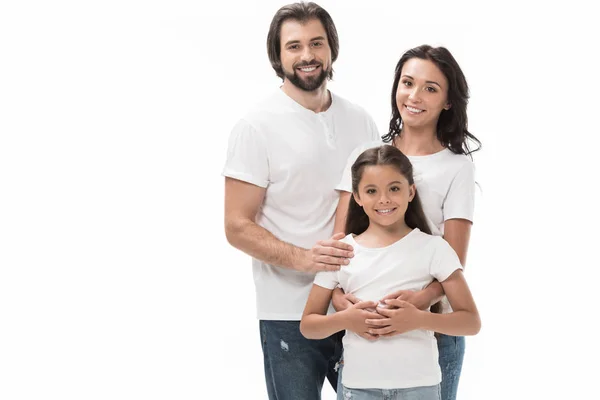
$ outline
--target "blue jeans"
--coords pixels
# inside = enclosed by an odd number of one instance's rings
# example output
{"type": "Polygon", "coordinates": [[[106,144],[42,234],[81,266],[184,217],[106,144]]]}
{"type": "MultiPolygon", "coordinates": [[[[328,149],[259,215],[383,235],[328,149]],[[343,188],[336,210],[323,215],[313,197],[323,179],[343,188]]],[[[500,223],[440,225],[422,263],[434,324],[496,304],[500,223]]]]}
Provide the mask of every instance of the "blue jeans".
{"type": "Polygon", "coordinates": [[[442,400],[456,400],[458,387],[463,361],[465,349],[465,338],[462,336],[451,336],[440,334],[438,338],[439,363],[441,368],[442,375],[441,390],[442,400]]]}
{"type": "Polygon", "coordinates": [[[300,321],[271,321],[261,320],[259,324],[264,360],[264,368],[269,400],[321,400],[321,390],[326,377],[336,391],[338,382],[337,364],[341,356],[343,331],[321,340],[310,340],[303,337],[299,329],[300,321]]]}
{"type": "MultiPolygon", "coordinates": [[[[437,341],[438,345],[439,358],[439,362],[442,374],[442,381],[440,385],[442,400],[456,400],[459,380],[461,372],[465,349],[465,338],[462,336],[451,336],[440,334],[437,341]]],[[[340,362],[337,394],[338,392],[338,399],[341,399],[340,395],[343,391],[342,379],[343,361],[340,362]]]]}
{"type": "Polygon", "coordinates": [[[440,385],[439,385],[401,389],[352,389],[342,386],[342,391],[338,393],[337,399],[340,400],[441,400],[440,385]]]}

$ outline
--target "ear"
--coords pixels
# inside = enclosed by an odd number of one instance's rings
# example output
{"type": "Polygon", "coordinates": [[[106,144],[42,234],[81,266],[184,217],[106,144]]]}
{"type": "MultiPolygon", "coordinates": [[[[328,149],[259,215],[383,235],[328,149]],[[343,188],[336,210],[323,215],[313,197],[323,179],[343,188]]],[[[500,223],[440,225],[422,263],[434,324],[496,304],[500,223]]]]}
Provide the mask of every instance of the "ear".
{"type": "Polygon", "coordinates": [[[354,199],[359,206],[361,207],[363,206],[361,201],[358,195],[358,194],[353,192],[352,194],[354,199]]]}
{"type": "Polygon", "coordinates": [[[416,186],[415,184],[411,184],[409,188],[409,202],[410,202],[414,199],[416,192],[416,186]]]}
{"type": "Polygon", "coordinates": [[[446,105],[444,107],[445,110],[449,110],[451,107],[452,106],[451,103],[446,103],[446,105]]]}

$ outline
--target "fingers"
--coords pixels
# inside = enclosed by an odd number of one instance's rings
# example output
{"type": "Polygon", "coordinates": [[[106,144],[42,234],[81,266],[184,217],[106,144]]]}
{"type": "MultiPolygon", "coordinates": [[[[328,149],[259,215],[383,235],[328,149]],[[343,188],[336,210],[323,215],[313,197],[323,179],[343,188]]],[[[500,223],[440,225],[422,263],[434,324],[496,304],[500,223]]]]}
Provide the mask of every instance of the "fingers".
{"type": "Polygon", "coordinates": [[[415,306],[408,302],[403,300],[393,299],[389,299],[385,300],[385,302],[386,304],[394,306],[401,308],[415,308],[413,307],[415,306]]]}
{"type": "Polygon", "coordinates": [[[376,312],[385,318],[391,318],[394,314],[396,312],[395,310],[378,307],[376,312]]]}
{"type": "Polygon", "coordinates": [[[391,324],[391,320],[388,318],[378,319],[374,319],[368,318],[370,319],[366,319],[365,322],[367,325],[371,325],[377,327],[383,327],[388,326],[391,324]]]}
{"type": "Polygon", "coordinates": [[[330,271],[336,271],[340,270],[340,265],[334,265],[321,263],[317,263],[314,267],[312,271],[312,272],[317,273],[315,272],[330,271]]]}
{"type": "Polygon", "coordinates": [[[377,335],[381,336],[382,335],[386,335],[391,333],[394,332],[394,328],[390,327],[392,326],[388,326],[386,327],[369,329],[368,333],[372,335],[377,335]]]}
{"type": "Polygon", "coordinates": [[[377,306],[377,303],[372,301],[362,301],[355,304],[354,305],[355,308],[360,309],[374,308],[373,309],[377,306]]]}
{"type": "Polygon", "coordinates": [[[336,233],[329,239],[332,240],[338,241],[346,236],[346,234],[342,232],[337,232],[339,233],[336,233]]]}
{"type": "Polygon", "coordinates": [[[386,296],[382,298],[382,302],[388,299],[395,299],[397,298],[405,292],[404,290],[399,290],[387,295],[386,296]]]}
{"type": "Polygon", "coordinates": [[[333,256],[315,255],[317,256],[313,256],[313,258],[314,262],[332,265],[345,265],[349,264],[349,260],[348,258],[333,256]]]}
{"type": "Polygon", "coordinates": [[[361,300],[352,294],[350,293],[345,295],[345,298],[353,304],[357,304],[357,303],[361,302],[361,300]]]}
{"type": "Polygon", "coordinates": [[[335,249],[349,253],[353,252],[353,247],[350,245],[346,243],[339,240],[335,240],[332,238],[333,239],[324,240],[317,242],[317,244],[313,247],[316,248],[327,249],[327,248],[331,249],[335,249]]]}
{"type": "Polygon", "coordinates": [[[367,340],[375,340],[379,337],[377,335],[373,335],[367,332],[363,332],[365,333],[359,333],[358,335],[363,338],[367,340]]]}
{"type": "Polygon", "coordinates": [[[326,256],[340,258],[350,258],[354,255],[351,249],[341,249],[334,246],[317,245],[312,248],[313,257],[317,258],[326,256]]]}

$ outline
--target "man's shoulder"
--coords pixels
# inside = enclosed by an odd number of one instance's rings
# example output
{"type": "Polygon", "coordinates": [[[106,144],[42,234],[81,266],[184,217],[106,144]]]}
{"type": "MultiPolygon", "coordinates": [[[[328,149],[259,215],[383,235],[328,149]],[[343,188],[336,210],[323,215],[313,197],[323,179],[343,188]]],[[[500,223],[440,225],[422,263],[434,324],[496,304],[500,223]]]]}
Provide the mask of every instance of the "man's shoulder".
{"type": "Polygon", "coordinates": [[[339,110],[351,113],[357,115],[365,116],[366,117],[371,118],[370,114],[361,106],[356,103],[349,100],[339,95],[332,92],[332,96],[333,96],[337,106],[339,110]]]}

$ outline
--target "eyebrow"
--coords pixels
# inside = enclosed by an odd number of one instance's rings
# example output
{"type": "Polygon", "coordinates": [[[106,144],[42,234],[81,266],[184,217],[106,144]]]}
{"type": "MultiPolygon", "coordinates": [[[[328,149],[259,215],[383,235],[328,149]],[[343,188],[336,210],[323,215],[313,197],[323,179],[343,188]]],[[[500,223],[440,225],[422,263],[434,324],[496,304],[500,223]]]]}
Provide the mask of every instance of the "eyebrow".
{"type": "MultiPolygon", "coordinates": [[[[434,81],[426,81],[426,83],[434,84],[441,88],[441,85],[438,83],[434,81]]],[[[411,79],[414,80],[414,78],[409,75],[404,75],[401,77],[406,77],[411,79]]]]}
{"type": "MultiPolygon", "coordinates": [[[[386,186],[390,186],[396,184],[402,185],[404,183],[400,181],[394,181],[390,183],[386,186]]],[[[377,186],[374,184],[369,184],[364,186],[366,187],[364,188],[375,187],[377,186]]]]}
{"type": "MultiPolygon", "coordinates": [[[[309,42],[311,42],[319,40],[324,40],[326,39],[322,36],[318,36],[309,40],[309,42]]],[[[300,40],[291,40],[287,42],[286,41],[285,46],[292,44],[300,43],[300,40]]]]}

